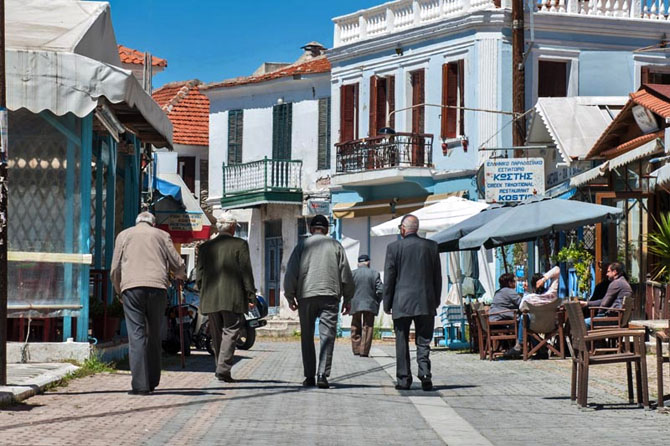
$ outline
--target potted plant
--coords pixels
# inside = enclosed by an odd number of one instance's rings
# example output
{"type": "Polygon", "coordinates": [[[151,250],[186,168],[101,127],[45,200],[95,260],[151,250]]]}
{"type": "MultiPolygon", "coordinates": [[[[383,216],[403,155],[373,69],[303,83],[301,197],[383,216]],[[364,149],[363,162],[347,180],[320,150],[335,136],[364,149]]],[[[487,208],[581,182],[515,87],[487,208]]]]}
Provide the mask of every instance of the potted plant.
{"type": "Polygon", "coordinates": [[[106,318],[105,315],[105,307],[100,299],[91,295],[89,302],[89,314],[93,321],[93,336],[102,341],[106,341],[111,340],[118,331],[123,317],[123,307],[121,302],[115,297],[112,302],[107,304],[106,309],[106,318]]]}
{"type": "Polygon", "coordinates": [[[670,213],[660,215],[660,221],[656,221],[656,231],[649,233],[647,237],[648,247],[649,252],[654,255],[656,259],[655,266],[653,270],[653,279],[667,283],[670,278],[670,213]]]}
{"type": "Polygon", "coordinates": [[[587,250],[582,242],[572,242],[571,244],[562,248],[558,253],[555,260],[558,262],[564,262],[570,264],[574,269],[577,276],[578,293],[584,298],[590,291],[592,278],[591,273],[591,266],[594,259],[593,254],[587,250]]]}

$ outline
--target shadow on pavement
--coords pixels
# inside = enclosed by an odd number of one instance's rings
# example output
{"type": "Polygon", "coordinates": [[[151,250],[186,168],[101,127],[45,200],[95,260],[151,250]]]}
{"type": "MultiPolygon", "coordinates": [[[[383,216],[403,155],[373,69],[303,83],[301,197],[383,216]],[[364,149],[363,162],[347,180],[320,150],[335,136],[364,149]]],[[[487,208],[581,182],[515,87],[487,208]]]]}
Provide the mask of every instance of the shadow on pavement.
{"type": "Polygon", "coordinates": [[[43,404],[27,404],[23,402],[15,402],[8,405],[0,407],[0,412],[27,412],[32,410],[36,408],[43,407],[43,404]]]}

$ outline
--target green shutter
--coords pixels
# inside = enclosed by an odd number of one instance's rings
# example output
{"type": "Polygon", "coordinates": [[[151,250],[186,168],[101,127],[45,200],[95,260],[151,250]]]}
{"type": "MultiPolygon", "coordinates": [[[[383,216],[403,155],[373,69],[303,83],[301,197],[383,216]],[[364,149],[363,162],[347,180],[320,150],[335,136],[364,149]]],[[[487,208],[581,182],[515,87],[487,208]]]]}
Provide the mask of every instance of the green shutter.
{"type": "Polygon", "coordinates": [[[291,160],[291,147],[292,141],[291,137],[292,129],[292,103],[276,105],[273,108],[273,159],[282,160],[291,160]]]}
{"type": "Polygon", "coordinates": [[[243,110],[230,110],[228,116],[228,164],[237,164],[242,163],[242,151],[243,129],[243,110]]]}
{"type": "Polygon", "coordinates": [[[329,169],[330,167],[330,98],[321,98],[318,103],[318,170],[329,169]]]}

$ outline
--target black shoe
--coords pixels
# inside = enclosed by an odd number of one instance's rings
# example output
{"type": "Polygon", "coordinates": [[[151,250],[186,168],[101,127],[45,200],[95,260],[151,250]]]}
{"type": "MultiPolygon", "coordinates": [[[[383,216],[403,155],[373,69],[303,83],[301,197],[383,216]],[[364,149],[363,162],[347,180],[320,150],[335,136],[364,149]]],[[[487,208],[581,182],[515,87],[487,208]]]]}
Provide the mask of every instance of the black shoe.
{"type": "Polygon", "coordinates": [[[426,377],[424,378],[420,378],[421,382],[422,390],[425,391],[429,391],[433,390],[433,386],[432,381],[430,378],[426,377]]]}
{"type": "Polygon", "coordinates": [[[329,388],[329,384],[325,375],[318,375],[317,378],[317,387],[323,389],[327,389],[329,388]]]}
{"type": "Polygon", "coordinates": [[[398,390],[409,390],[411,386],[411,383],[406,385],[397,384],[395,385],[395,389],[398,390]]]}
{"type": "Polygon", "coordinates": [[[363,357],[369,357],[369,355],[367,354],[361,354],[358,356],[363,357]]]}
{"type": "Polygon", "coordinates": [[[220,374],[216,373],[215,375],[218,380],[221,381],[228,383],[232,383],[236,382],[236,380],[232,378],[231,374],[230,373],[226,373],[220,374]]]}
{"type": "Polygon", "coordinates": [[[510,348],[510,349],[506,351],[503,355],[504,360],[505,359],[519,359],[523,356],[521,350],[518,350],[514,348],[510,348]]]}
{"type": "Polygon", "coordinates": [[[353,355],[356,356],[360,356],[360,353],[357,352],[353,352],[353,355]]]}
{"type": "Polygon", "coordinates": [[[145,390],[131,390],[127,393],[130,395],[140,395],[144,396],[152,394],[151,393],[151,391],[145,390]]]}
{"type": "Polygon", "coordinates": [[[305,387],[314,387],[316,386],[316,382],[314,377],[306,377],[302,384],[305,387]]]}
{"type": "Polygon", "coordinates": [[[542,360],[546,360],[549,359],[549,354],[547,350],[541,350],[537,352],[532,359],[542,360]]]}

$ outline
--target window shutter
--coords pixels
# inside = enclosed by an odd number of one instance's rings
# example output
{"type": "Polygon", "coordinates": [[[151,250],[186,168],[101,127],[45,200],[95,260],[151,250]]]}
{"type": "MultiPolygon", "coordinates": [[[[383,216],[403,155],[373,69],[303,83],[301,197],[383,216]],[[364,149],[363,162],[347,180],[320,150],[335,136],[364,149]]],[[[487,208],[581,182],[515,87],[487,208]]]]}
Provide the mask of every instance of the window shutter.
{"type": "Polygon", "coordinates": [[[459,114],[459,109],[453,108],[459,105],[459,68],[460,62],[451,62],[443,65],[442,76],[443,85],[442,86],[442,104],[450,108],[444,108],[442,112],[441,129],[441,135],[442,139],[453,138],[457,138],[457,121],[459,114]]]}
{"type": "Polygon", "coordinates": [[[538,64],[538,97],[567,97],[567,71],[568,65],[566,62],[546,61],[541,60],[538,64]]]}
{"type": "Polygon", "coordinates": [[[238,164],[242,162],[242,150],[243,128],[243,110],[230,110],[228,113],[228,164],[238,164]]]}
{"type": "MultiPolygon", "coordinates": [[[[386,90],[388,101],[388,113],[395,111],[395,76],[388,76],[387,79],[387,92],[386,90]]],[[[389,122],[384,124],[392,128],[395,128],[395,113],[390,116],[389,122]]]]}
{"type": "Polygon", "coordinates": [[[377,135],[378,125],[377,126],[378,110],[378,88],[379,78],[376,76],[370,76],[370,89],[369,94],[370,98],[369,107],[369,136],[373,137],[377,135]]]}
{"type": "Polygon", "coordinates": [[[376,132],[377,135],[379,130],[380,129],[386,126],[387,107],[388,95],[388,90],[389,82],[387,78],[378,78],[377,87],[377,109],[376,132]]]}
{"type": "Polygon", "coordinates": [[[648,66],[642,66],[641,69],[641,85],[647,84],[650,83],[650,71],[648,66]]]}
{"type": "MultiPolygon", "coordinates": [[[[425,96],[424,81],[424,69],[420,70],[417,70],[411,73],[412,97],[412,106],[423,104],[425,96]]],[[[425,107],[414,107],[412,110],[412,133],[424,133],[424,120],[425,116],[424,113],[425,107]]]]}
{"type": "Polygon", "coordinates": [[[284,160],[291,160],[291,152],[292,112],[292,103],[276,105],[273,108],[273,159],[284,160]]]}
{"type": "Polygon", "coordinates": [[[351,85],[346,85],[341,87],[340,120],[340,142],[344,142],[353,140],[357,138],[357,133],[358,93],[358,84],[353,84],[351,85]]]}
{"type": "Polygon", "coordinates": [[[318,170],[329,169],[330,167],[330,98],[321,98],[318,103],[319,112],[318,121],[318,170]]]}
{"type": "MultiPolygon", "coordinates": [[[[460,59],[462,60],[457,61],[458,69],[458,88],[459,100],[458,105],[461,107],[465,107],[464,96],[465,91],[464,86],[464,60],[460,59]]],[[[465,110],[461,108],[462,109],[458,109],[459,121],[459,135],[465,135],[464,120],[465,110]]]]}

